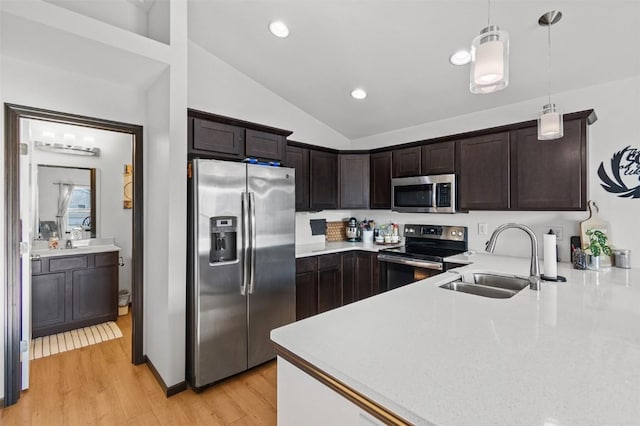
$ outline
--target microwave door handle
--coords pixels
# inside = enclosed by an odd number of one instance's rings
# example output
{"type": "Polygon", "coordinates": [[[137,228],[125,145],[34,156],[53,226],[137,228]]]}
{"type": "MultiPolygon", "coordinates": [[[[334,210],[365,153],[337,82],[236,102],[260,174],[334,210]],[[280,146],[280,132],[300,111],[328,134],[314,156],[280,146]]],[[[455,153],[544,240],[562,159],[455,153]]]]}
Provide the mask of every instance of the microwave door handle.
{"type": "Polygon", "coordinates": [[[432,198],[432,202],[431,207],[433,210],[431,211],[436,211],[437,209],[437,204],[439,188],[440,188],[439,184],[434,182],[432,185],[433,185],[432,198]]]}
{"type": "Polygon", "coordinates": [[[250,272],[249,270],[250,266],[249,259],[250,254],[249,252],[250,248],[249,243],[249,202],[248,193],[244,192],[241,194],[242,206],[242,251],[243,277],[240,289],[241,295],[245,297],[250,272]]]}

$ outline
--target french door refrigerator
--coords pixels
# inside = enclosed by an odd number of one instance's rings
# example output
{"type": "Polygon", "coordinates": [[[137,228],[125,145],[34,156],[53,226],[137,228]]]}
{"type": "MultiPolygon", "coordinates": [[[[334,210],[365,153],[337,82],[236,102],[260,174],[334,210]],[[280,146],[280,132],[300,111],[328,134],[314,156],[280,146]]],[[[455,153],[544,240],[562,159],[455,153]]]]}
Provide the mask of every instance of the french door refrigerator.
{"type": "Polygon", "coordinates": [[[275,358],[275,354],[269,336],[271,330],[295,320],[295,183],[294,169],[195,158],[192,162],[192,177],[189,182],[188,318],[187,379],[195,390],[275,358]]]}

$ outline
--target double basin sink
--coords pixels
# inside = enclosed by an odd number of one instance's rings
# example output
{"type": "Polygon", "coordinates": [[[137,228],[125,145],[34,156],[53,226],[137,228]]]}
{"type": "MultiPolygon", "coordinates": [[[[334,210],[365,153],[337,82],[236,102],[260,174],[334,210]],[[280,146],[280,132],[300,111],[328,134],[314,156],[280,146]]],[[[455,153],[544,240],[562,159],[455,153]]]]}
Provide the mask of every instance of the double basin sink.
{"type": "Polygon", "coordinates": [[[510,298],[529,285],[528,279],[520,277],[488,273],[471,272],[461,275],[459,279],[444,284],[439,287],[449,290],[493,298],[499,298],[503,299],[510,298]]]}

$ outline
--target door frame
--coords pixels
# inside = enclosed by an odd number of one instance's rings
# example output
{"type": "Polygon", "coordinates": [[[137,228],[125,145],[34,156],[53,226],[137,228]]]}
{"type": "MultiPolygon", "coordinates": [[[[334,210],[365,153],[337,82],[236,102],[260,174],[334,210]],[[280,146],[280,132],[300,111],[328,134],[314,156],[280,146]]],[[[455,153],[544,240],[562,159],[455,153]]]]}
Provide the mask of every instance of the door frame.
{"type": "Polygon", "coordinates": [[[143,258],[143,126],[12,104],[5,103],[4,114],[5,126],[4,169],[5,219],[4,223],[5,237],[4,255],[5,269],[4,283],[5,299],[4,391],[4,407],[14,404],[19,400],[21,386],[20,382],[21,298],[22,285],[20,273],[20,243],[21,239],[20,226],[19,173],[20,139],[20,118],[30,118],[124,133],[132,135],[133,190],[132,281],[132,363],[137,365],[145,362],[143,351],[143,258]]]}

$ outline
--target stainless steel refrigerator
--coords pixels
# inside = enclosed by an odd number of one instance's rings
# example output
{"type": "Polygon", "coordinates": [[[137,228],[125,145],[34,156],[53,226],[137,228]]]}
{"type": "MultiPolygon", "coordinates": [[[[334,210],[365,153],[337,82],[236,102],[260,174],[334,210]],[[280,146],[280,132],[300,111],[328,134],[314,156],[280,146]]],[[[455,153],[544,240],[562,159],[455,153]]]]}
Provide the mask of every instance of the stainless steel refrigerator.
{"type": "Polygon", "coordinates": [[[265,362],[276,357],[269,336],[271,330],[295,320],[295,186],[294,169],[213,160],[195,159],[192,163],[192,176],[189,183],[188,321],[187,376],[191,386],[197,389],[265,362]]]}

